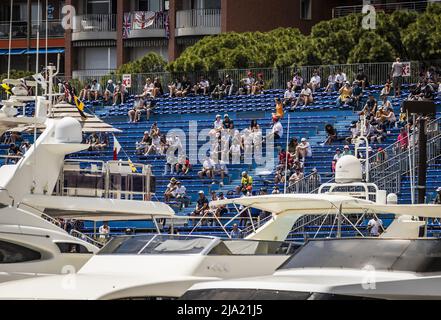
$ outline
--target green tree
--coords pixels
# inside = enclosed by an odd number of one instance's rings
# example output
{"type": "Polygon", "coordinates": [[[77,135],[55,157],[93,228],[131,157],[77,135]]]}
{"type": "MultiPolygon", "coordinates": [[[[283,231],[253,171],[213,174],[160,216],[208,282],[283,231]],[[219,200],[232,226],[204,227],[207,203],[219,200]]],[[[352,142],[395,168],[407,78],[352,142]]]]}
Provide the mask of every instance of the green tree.
{"type": "Polygon", "coordinates": [[[164,71],[167,63],[160,55],[156,53],[151,52],[141,58],[131,62],[122,65],[116,72],[116,74],[135,73],[163,72],[164,71]]]}

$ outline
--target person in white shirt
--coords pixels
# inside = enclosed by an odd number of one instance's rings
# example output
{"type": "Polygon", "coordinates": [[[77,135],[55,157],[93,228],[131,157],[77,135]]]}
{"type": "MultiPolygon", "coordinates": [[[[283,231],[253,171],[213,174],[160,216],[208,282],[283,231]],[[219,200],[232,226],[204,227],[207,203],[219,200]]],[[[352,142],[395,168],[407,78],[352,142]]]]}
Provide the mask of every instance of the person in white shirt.
{"type": "Polygon", "coordinates": [[[295,109],[301,101],[305,107],[310,103],[314,102],[313,101],[313,98],[312,91],[308,86],[307,84],[304,84],[303,88],[294,106],[295,109]]]}
{"type": "Polygon", "coordinates": [[[101,88],[100,83],[98,83],[96,79],[94,80],[93,81],[90,90],[88,93],[88,98],[89,102],[91,99],[91,94],[94,98],[94,100],[98,100],[98,97],[101,93],[101,88]]]}
{"type": "Polygon", "coordinates": [[[310,144],[307,140],[306,138],[302,138],[301,141],[301,142],[296,148],[296,155],[299,160],[304,161],[305,157],[311,157],[312,155],[312,149],[310,144]]]}
{"type": "Polygon", "coordinates": [[[102,241],[104,241],[109,238],[110,232],[110,227],[109,227],[107,222],[104,222],[99,228],[99,236],[102,241]]]}
{"type": "Polygon", "coordinates": [[[275,141],[280,139],[283,135],[283,127],[279,119],[279,117],[274,115],[272,119],[273,123],[271,130],[271,132],[267,138],[272,137],[275,141]]]}
{"type": "Polygon", "coordinates": [[[335,90],[338,91],[347,80],[346,78],[346,74],[340,70],[338,70],[335,76],[335,90]]]}
{"type": "Polygon", "coordinates": [[[215,164],[213,160],[208,156],[207,156],[203,163],[202,170],[198,172],[198,176],[201,178],[205,176],[209,178],[212,178],[213,176],[214,164],[215,164]]]}
{"type": "Polygon", "coordinates": [[[180,211],[184,206],[184,208],[189,206],[190,202],[190,200],[187,195],[186,192],[186,187],[182,185],[183,184],[179,181],[177,181],[176,185],[177,185],[176,189],[172,192],[172,197],[174,197],[179,203],[180,201],[180,211]]]}
{"type": "Polygon", "coordinates": [[[216,120],[214,122],[214,129],[218,131],[222,130],[223,128],[223,124],[222,120],[221,115],[217,114],[219,115],[216,115],[216,120]]]}
{"type": "Polygon", "coordinates": [[[369,231],[370,236],[379,236],[380,234],[383,230],[383,224],[381,219],[378,219],[375,215],[368,223],[367,227],[369,231]]]}
{"type": "Polygon", "coordinates": [[[325,89],[326,92],[332,92],[335,88],[336,75],[332,72],[331,73],[328,77],[328,83],[326,88],[325,89]]]}
{"type": "Polygon", "coordinates": [[[194,92],[196,95],[202,93],[203,95],[207,95],[209,90],[209,81],[202,76],[201,75],[199,83],[196,83],[193,88],[194,92]]]}
{"type": "Polygon", "coordinates": [[[310,81],[311,87],[313,92],[315,92],[315,90],[320,88],[321,84],[321,78],[318,74],[317,72],[314,72],[313,76],[312,76],[310,81]]]}
{"type": "Polygon", "coordinates": [[[292,86],[285,91],[284,96],[283,103],[285,106],[290,105],[292,105],[294,103],[296,96],[295,97],[295,92],[292,86]]]}
{"type": "Polygon", "coordinates": [[[214,175],[219,175],[223,181],[225,175],[228,175],[228,169],[225,162],[222,160],[218,161],[217,161],[214,166],[214,175]]]}

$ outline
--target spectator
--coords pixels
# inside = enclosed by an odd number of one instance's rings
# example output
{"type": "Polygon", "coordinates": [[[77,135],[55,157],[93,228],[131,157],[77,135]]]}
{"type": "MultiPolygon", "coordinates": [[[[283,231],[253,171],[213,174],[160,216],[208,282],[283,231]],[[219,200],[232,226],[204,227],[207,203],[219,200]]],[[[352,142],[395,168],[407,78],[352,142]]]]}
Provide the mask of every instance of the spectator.
{"type": "Polygon", "coordinates": [[[234,124],[233,120],[230,119],[228,114],[224,114],[223,127],[225,129],[231,129],[234,124]]]}
{"type": "Polygon", "coordinates": [[[259,73],[257,76],[257,80],[252,84],[252,87],[251,94],[256,94],[263,93],[265,83],[263,79],[263,73],[259,73]]]}
{"type": "Polygon", "coordinates": [[[203,163],[203,165],[201,171],[198,172],[198,176],[202,179],[205,175],[208,178],[213,178],[214,165],[215,165],[214,161],[210,158],[212,157],[207,156],[203,163]]]}
{"type": "Polygon", "coordinates": [[[214,165],[213,175],[216,176],[216,175],[220,176],[222,180],[220,183],[221,186],[223,186],[223,181],[224,177],[228,175],[228,169],[226,165],[225,161],[221,160],[217,161],[216,161],[214,165]]]}
{"type": "Polygon", "coordinates": [[[332,92],[335,88],[336,75],[335,75],[333,71],[331,71],[330,75],[328,77],[328,83],[325,89],[325,92],[332,92]]]}
{"type": "Polygon", "coordinates": [[[222,99],[225,94],[225,86],[222,80],[219,77],[218,82],[214,89],[211,93],[211,98],[214,99],[222,99]]]}
{"type": "Polygon", "coordinates": [[[306,83],[305,85],[304,83],[303,88],[294,106],[294,108],[297,108],[298,105],[301,101],[305,108],[308,104],[313,103],[313,97],[311,89],[310,89],[306,83]]]}
{"type": "Polygon", "coordinates": [[[290,153],[285,151],[283,148],[279,153],[278,157],[279,159],[279,164],[283,166],[287,163],[288,168],[292,167],[294,163],[294,159],[290,153]]]}
{"type": "Polygon", "coordinates": [[[310,175],[308,179],[309,181],[310,186],[317,187],[321,185],[321,177],[316,168],[313,168],[310,175]]]}
{"type": "Polygon", "coordinates": [[[153,96],[154,88],[154,84],[151,80],[150,78],[146,78],[146,82],[143,88],[143,90],[142,94],[134,97],[138,98],[142,98],[145,99],[145,98],[153,96]]]}
{"type": "Polygon", "coordinates": [[[383,148],[381,147],[379,147],[377,151],[378,151],[376,155],[376,164],[380,164],[384,163],[387,159],[387,154],[383,148]]]}
{"type": "Polygon", "coordinates": [[[354,108],[354,110],[359,110],[360,108],[360,103],[363,97],[363,91],[361,87],[360,86],[358,81],[354,81],[352,87],[352,94],[350,99],[350,103],[354,108]]]}
{"type": "Polygon", "coordinates": [[[342,153],[342,156],[349,155],[353,155],[353,153],[350,149],[349,145],[344,145],[344,149],[342,153]]]}
{"type": "Polygon", "coordinates": [[[397,142],[399,143],[399,146],[401,150],[406,150],[409,144],[409,140],[407,131],[405,128],[401,128],[400,133],[397,138],[397,142]]]}
{"type": "Polygon", "coordinates": [[[374,236],[375,237],[379,236],[382,232],[383,225],[382,220],[377,218],[377,216],[374,216],[368,223],[367,228],[369,231],[370,236],[374,236]]]}
{"type": "Polygon", "coordinates": [[[441,187],[438,187],[436,190],[437,193],[435,198],[433,202],[435,204],[436,204],[440,205],[441,203],[441,187]]]}
{"type": "Polygon", "coordinates": [[[274,186],[273,189],[272,194],[280,194],[280,191],[278,186],[274,186]]]}
{"type": "Polygon", "coordinates": [[[158,96],[162,96],[164,94],[162,85],[159,78],[155,76],[153,84],[152,97],[155,98],[158,96]]]}
{"type": "Polygon", "coordinates": [[[29,142],[29,141],[26,140],[22,142],[19,148],[20,149],[20,153],[23,155],[25,155],[30,148],[31,146],[29,142]]]}
{"type": "Polygon", "coordinates": [[[254,133],[255,132],[259,132],[261,130],[259,125],[257,121],[258,120],[252,119],[250,125],[249,130],[254,133]]]}
{"type": "Polygon", "coordinates": [[[298,168],[296,168],[294,173],[290,176],[289,181],[289,185],[290,187],[294,184],[302,180],[304,176],[303,172],[298,168]]]}
{"type": "Polygon", "coordinates": [[[343,104],[346,108],[347,107],[350,101],[350,99],[352,95],[352,89],[349,83],[350,82],[345,82],[345,84],[340,88],[339,92],[339,96],[336,101],[337,107],[341,107],[343,104]]]}
{"type": "Polygon", "coordinates": [[[105,241],[109,238],[110,234],[110,228],[107,222],[104,222],[99,228],[99,235],[100,240],[104,242],[105,241]]]}
{"type": "Polygon", "coordinates": [[[297,157],[300,161],[304,161],[306,157],[312,157],[312,149],[309,142],[308,142],[306,138],[302,138],[301,141],[301,142],[297,147],[297,157]]]}
{"type": "Polygon", "coordinates": [[[118,81],[113,94],[113,106],[121,104],[125,103],[124,102],[124,98],[127,93],[127,91],[125,87],[121,82],[122,81],[118,81]]]}
{"type": "Polygon", "coordinates": [[[373,94],[369,94],[368,100],[367,101],[362,111],[362,114],[366,115],[364,116],[374,115],[376,114],[378,105],[377,102],[378,101],[374,98],[373,94]]]}
{"type": "Polygon", "coordinates": [[[388,107],[388,108],[383,107],[384,113],[384,121],[385,125],[389,127],[393,127],[395,125],[396,121],[397,120],[392,107],[388,107]]]}
{"type": "Polygon", "coordinates": [[[276,108],[275,106],[276,112],[271,115],[276,116],[280,119],[282,119],[284,115],[283,103],[282,102],[279,98],[275,98],[275,102],[276,108]]]}
{"type": "Polygon", "coordinates": [[[359,136],[360,136],[360,132],[359,123],[355,121],[351,124],[350,129],[351,135],[345,139],[347,143],[352,144],[350,143],[355,143],[356,138],[359,136]]]}
{"type": "Polygon", "coordinates": [[[435,90],[432,84],[426,79],[423,81],[423,85],[421,89],[421,100],[430,101],[434,100],[435,94],[435,90]]]}
{"type": "Polygon", "coordinates": [[[180,155],[179,157],[178,155],[178,161],[176,165],[176,171],[178,174],[181,173],[185,175],[187,175],[191,169],[191,165],[189,159],[189,158],[184,155],[180,155]]]}
{"type": "Polygon", "coordinates": [[[337,141],[338,135],[337,136],[337,131],[331,124],[327,124],[325,127],[325,131],[327,135],[327,138],[324,144],[326,144],[330,145],[334,142],[337,141]]]}
{"type": "Polygon", "coordinates": [[[208,94],[209,88],[210,87],[209,82],[208,80],[203,77],[205,76],[201,76],[200,79],[200,81],[194,85],[193,90],[195,95],[201,94],[206,95],[208,94]]]}
{"type": "Polygon", "coordinates": [[[152,129],[150,135],[152,139],[152,142],[145,155],[154,154],[161,154],[161,136],[159,131],[153,130],[153,134],[152,131],[152,129]]]}
{"type": "Polygon", "coordinates": [[[250,94],[252,89],[252,86],[255,81],[255,80],[251,71],[248,71],[247,73],[247,77],[246,77],[241,80],[241,84],[242,84],[239,90],[239,94],[250,94]]]}
{"type": "MultiPolygon", "coordinates": [[[[91,87],[90,84],[85,84],[84,88],[80,91],[80,96],[78,97],[82,100],[86,100],[86,96],[89,97],[90,97],[90,91],[91,87]]],[[[89,99],[90,101],[90,98],[89,99]]]]}
{"type": "Polygon", "coordinates": [[[88,96],[88,100],[90,101],[92,95],[94,98],[94,100],[98,100],[98,98],[101,94],[101,86],[96,79],[94,80],[93,80],[88,96]]]}
{"type": "Polygon", "coordinates": [[[103,143],[101,142],[97,132],[93,132],[88,138],[86,141],[87,144],[89,144],[89,150],[96,150],[103,149],[104,147],[103,143]]]}
{"type": "Polygon", "coordinates": [[[387,100],[390,94],[391,88],[390,82],[388,80],[382,89],[380,94],[380,98],[383,102],[387,100]]]}
{"type": "Polygon", "coordinates": [[[182,85],[182,89],[181,91],[177,91],[176,95],[179,96],[185,97],[187,94],[191,92],[192,85],[190,81],[188,80],[186,76],[183,76],[181,84],[182,85]]]}
{"type": "Polygon", "coordinates": [[[175,80],[168,85],[170,97],[181,97],[182,95],[182,85],[181,81],[177,78],[175,80]]]}
{"type": "MultiPolygon", "coordinates": [[[[202,190],[198,192],[198,195],[199,197],[197,201],[196,207],[191,216],[203,216],[209,213],[209,202],[204,193],[202,190]]],[[[206,224],[203,220],[202,224],[206,224]]]]}
{"type": "Polygon", "coordinates": [[[109,79],[106,86],[104,93],[104,98],[105,102],[108,102],[110,97],[112,97],[113,98],[115,90],[115,86],[112,79],[109,79]]]}
{"type": "Polygon", "coordinates": [[[241,185],[236,188],[236,193],[238,194],[242,193],[245,194],[249,192],[251,193],[252,192],[253,178],[245,171],[243,171],[241,175],[242,176],[241,181],[241,185]]]}
{"type": "Polygon", "coordinates": [[[303,88],[304,81],[299,72],[296,72],[293,78],[292,83],[292,87],[294,92],[303,88]]]}
{"type": "Polygon", "coordinates": [[[172,177],[170,180],[170,181],[164,194],[164,200],[165,202],[169,202],[172,197],[176,194],[175,191],[177,188],[178,187],[176,178],[172,177]]]}
{"type": "Polygon", "coordinates": [[[295,155],[296,153],[296,149],[298,145],[298,141],[297,138],[292,138],[289,143],[288,147],[288,151],[291,155],[295,155]]]}
{"type": "Polygon", "coordinates": [[[392,65],[392,76],[394,89],[395,97],[396,98],[400,97],[401,95],[400,90],[401,92],[402,79],[404,66],[401,62],[399,57],[397,57],[395,62],[392,65]]]}
{"type": "Polygon", "coordinates": [[[270,132],[269,137],[271,137],[276,141],[282,138],[283,134],[283,127],[280,121],[278,116],[273,116],[272,119],[273,124],[271,130],[271,134],[270,132]]]}
{"type": "Polygon", "coordinates": [[[16,164],[21,156],[22,156],[22,154],[18,146],[13,143],[9,145],[9,147],[6,160],[6,164],[16,164]]]}
{"type": "Polygon", "coordinates": [[[233,239],[240,239],[242,236],[242,232],[238,227],[237,223],[234,223],[233,226],[232,231],[230,233],[230,238],[233,239]]]}
{"type": "MultiPolygon", "coordinates": [[[[284,106],[293,106],[293,105],[295,102],[295,93],[292,87],[288,87],[290,88],[287,88],[284,94],[283,103],[284,106]]],[[[276,104],[277,106],[277,102],[276,100],[276,104]]],[[[276,97],[275,99],[277,99],[276,97]]]]}
{"type": "Polygon", "coordinates": [[[346,75],[345,73],[338,69],[335,76],[335,91],[339,91],[340,89],[347,80],[346,75]]]}
{"type": "Polygon", "coordinates": [[[360,67],[356,76],[356,80],[359,82],[362,89],[363,90],[364,90],[369,87],[369,83],[367,75],[364,72],[363,68],[361,67],[360,67]]]}
{"type": "Polygon", "coordinates": [[[333,157],[331,168],[333,173],[335,172],[336,166],[336,165],[338,161],[342,156],[341,149],[339,148],[337,148],[333,157]]]}
{"type": "Polygon", "coordinates": [[[233,92],[234,86],[233,81],[230,76],[230,75],[227,74],[224,79],[223,84],[225,88],[225,93],[229,96],[231,96],[233,92]]]}
{"type": "Polygon", "coordinates": [[[223,126],[222,118],[220,114],[219,114],[217,115],[216,116],[216,120],[215,118],[214,124],[213,126],[216,131],[220,131],[222,130],[224,125],[223,126]]]}
{"type": "Polygon", "coordinates": [[[314,94],[316,90],[320,88],[321,84],[321,77],[319,75],[317,71],[316,70],[313,74],[313,75],[310,80],[310,86],[312,90],[312,91],[314,94]]]}
{"type": "Polygon", "coordinates": [[[139,154],[146,154],[148,150],[152,144],[152,139],[148,131],[145,131],[143,137],[140,142],[137,142],[136,147],[136,153],[139,154]]]}

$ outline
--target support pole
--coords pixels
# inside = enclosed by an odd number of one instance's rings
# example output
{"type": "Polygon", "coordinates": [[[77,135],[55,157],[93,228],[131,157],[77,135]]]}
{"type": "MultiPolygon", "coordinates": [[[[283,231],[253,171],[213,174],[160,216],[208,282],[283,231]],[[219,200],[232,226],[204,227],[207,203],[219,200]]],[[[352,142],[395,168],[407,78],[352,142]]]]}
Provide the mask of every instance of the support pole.
{"type": "Polygon", "coordinates": [[[418,137],[418,147],[419,151],[418,153],[419,157],[418,170],[418,186],[417,184],[418,192],[418,203],[421,204],[425,203],[426,189],[427,164],[427,137],[426,130],[425,125],[426,127],[426,121],[424,117],[420,117],[418,121],[419,132],[418,137]]]}
{"type": "Polygon", "coordinates": [[[342,204],[340,204],[338,213],[337,218],[337,238],[341,238],[341,226],[342,218],[341,220],[342,216],[342,204]]]}

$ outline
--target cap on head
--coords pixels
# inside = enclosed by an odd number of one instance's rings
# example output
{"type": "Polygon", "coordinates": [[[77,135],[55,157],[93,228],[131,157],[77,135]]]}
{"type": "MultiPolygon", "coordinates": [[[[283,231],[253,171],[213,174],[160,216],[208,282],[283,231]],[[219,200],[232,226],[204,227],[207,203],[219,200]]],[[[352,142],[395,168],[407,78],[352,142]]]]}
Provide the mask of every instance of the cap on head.
{"type": "Polygon", "coordinates": [[[345,144],[344,149],[349,149],[349,147],[350,146],[346,145],[345,144]]]}
{"type": "Polygon", "coordinates": [[[201,194],[204,195],[204,191],[200,190],[198,193],[200,196],[201,194]]]}
{"type": "Polygon", "coordinates": [[[221,116],[222,115],[218,114],[217,113],[216,118],[221,118],[221,116]]]}
{"type": "Polygon", "coordinates": [[[224,118],[226,118],[230,116],[228,114],[224,114],[224,118]]]}
{"type": "Polygon", "coordinates": [[[247,171],[243,171],[241,175],[243,176],[247,175],[247,171]]]}
{"type": "Polygon", "coordinates": [[[441,187],[438,187],[436,191],[439,192],[441,192],[441,187]]]}
{"type": "Polygon", "coordinates": [[[111,83],[113,83],[113,81],[114,80],[110,79],[108,81],[109,85],[111,83]]]}
{"type": "Polygon", "coordinates": [[[306,138],[302,138],[301,141],[302,142],[306,142],[308,140],[306,138]]]}

